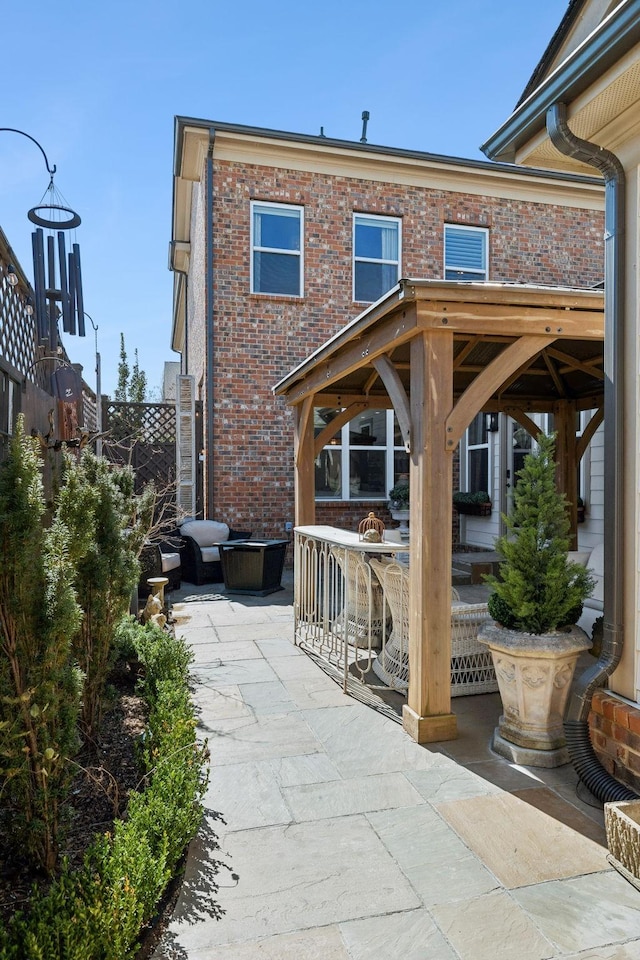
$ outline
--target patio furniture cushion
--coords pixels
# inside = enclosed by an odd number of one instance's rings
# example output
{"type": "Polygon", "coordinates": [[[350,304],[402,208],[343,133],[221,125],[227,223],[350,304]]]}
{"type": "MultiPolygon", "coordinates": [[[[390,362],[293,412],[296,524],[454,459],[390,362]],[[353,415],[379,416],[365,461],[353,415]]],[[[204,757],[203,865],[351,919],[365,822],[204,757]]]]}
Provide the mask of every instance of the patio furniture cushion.
{"type": "MultiPolygon", "coordinates": [[[[222,542],[226,542],[229,538],[230,529],[227,523],[210,520],[193,520],[185,522],[180,529],[181,536],[191,536],[200,547],[210,547],[215,544],[222,542]]],[[[219,559],[218,555],[213,559],[219,559]]]]}

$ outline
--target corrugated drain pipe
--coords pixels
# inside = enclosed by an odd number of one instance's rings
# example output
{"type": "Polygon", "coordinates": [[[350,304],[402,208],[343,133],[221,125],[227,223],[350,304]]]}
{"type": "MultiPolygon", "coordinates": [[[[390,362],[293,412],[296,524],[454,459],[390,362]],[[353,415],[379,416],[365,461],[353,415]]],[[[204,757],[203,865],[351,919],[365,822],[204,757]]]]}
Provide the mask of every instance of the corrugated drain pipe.
{"type": "Polygon", "coordinates": [[[601,802],[635,799],[637,795],[614,778],[603,768],[595,753],[589,736],[588,717],[594,691],[603,685],[619,664],[623,646],[622,607],[623,457],[623,366],[625,186],[623,166],[614,154],[595,144],[577,137],[567,126],[565,103],[556,103],[546,113],[547,128],[551,141],[559,152],[596,168],[603,174],[605,185],[605,257],[604,434],[605,475],[604,480],[604,617],[602,650],[598,661],[576,680],[565,714],[564,729],[571,761],[580,779],[601,802]]]}

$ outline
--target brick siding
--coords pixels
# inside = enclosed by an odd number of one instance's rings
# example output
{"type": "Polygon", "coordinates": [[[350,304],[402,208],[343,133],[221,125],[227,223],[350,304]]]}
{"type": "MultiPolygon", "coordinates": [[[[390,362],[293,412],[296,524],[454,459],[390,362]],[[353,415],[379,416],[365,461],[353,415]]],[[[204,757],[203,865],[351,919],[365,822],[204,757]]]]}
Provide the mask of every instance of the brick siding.
{"type": "Polygon", "coordinates": [[[598,758],[607,772],[640,794],[640,708],[627,703],[603,688],[594,692],[589,717],[589,727],[592,744],[598,758]]]}

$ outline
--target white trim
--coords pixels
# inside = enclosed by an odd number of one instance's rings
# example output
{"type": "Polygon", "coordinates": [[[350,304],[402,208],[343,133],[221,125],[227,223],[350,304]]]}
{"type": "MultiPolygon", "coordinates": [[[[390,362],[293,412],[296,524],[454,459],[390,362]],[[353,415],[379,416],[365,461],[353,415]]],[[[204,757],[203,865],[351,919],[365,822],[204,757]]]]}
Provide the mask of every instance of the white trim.
{"type": "MultiPolygon", "coordinates": [[[[356,279],[356,261],[366,263],[375,263],[391,265],[395,264],[397,269],[395,284],[399,281],[401,276],[402,248],[402,219],[398,217],[382,214],[365,213],[354,211],[352,217],[352,298],[355,303],[368,303],[377,301],[357,300],[355,291],[356,279]],[[397,224],[397,237],[398,255],[397,260],[381,259],[356,256],[356,219],[365,220],[384,220],[397,224]]],[[[385,295],[388,291],[384,291],[381,296],[385,295]]]]}
{"type": "Polygon", "coordinates": [[[256,200],[250,200],[250,295],[258,295],[282,297],[294,297],[301,300],[304,296],[304,207],[300,205],[288,204],[270,201],[256,200]],[[270,209],[277,211],[285,209],[297,211],[299,215],[300,237],[300,246],[298,251],[280,248],[258,247],[254,246],[254,212],[255,208],[270,209]],[[274,293],[254,290],[254,254],[256,250],[260,252],[269,252],[299,257],[299,293],[295,294],[274,293]]]}

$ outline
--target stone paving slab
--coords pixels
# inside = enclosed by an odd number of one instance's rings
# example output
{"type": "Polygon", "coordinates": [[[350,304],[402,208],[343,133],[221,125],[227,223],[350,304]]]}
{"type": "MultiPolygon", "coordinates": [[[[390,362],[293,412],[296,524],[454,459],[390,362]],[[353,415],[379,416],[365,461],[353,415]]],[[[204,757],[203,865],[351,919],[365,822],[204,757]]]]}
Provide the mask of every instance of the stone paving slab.
{"type": "Polygon", "coordinates": [[[556,946],[559,953],[586,949],[613,942],[635,939],[635,956],[640,957],[640,893],[614,870],[570,879],[520,888],[513,892],[513,897],[534,921],[538,927],[556,946]]]}
{"type": "Polygon", "coordinates": [[[416,910],[366,918],[340,924],[340,931],[349,950],[348,956],[353,960],[414,960],[458,960],[458,956],[447,943],[431,916],[425,910],[416,910]]]}
{"type": "Polygon", "coordinates": [[[352,816],[307,823],[268,827],[228,833],[224,839],[224,853],[240,878],[236,887],[224,887],[225,915],[215,923],[197,924],[176,929],[184,905],[178,902],[171,927],[188,956],[213,945],[262,939],[269,936],[333,924],[346,920],[418,907],[419,901],[408,881],[364,817],[352,816]],[[363,872],[362,863],[375,864],[375,870],[363,872]]]}
{"type": "Polygon", "coordinates": [[[496,890],[483,896],[467,899],[462,888],[459,900],[437,905],[432,908],[432,913],[440,929],[460,960],[548,960],[556,955],[552,944],[540,931],[524,910],[504,891],[496,890]]]}
{"type": "Polygon", "coordinates": [[[439,812],[465,842],[498,878],[506,889],[567,877],[607,870],[606,849],[511,794],[502,793],[443,803],[438,805],[439,812]]]}

